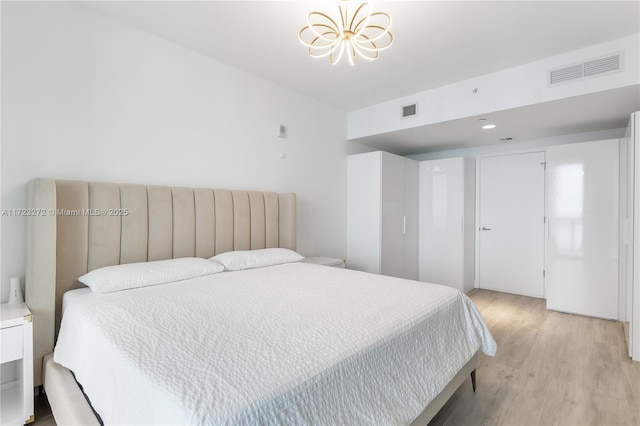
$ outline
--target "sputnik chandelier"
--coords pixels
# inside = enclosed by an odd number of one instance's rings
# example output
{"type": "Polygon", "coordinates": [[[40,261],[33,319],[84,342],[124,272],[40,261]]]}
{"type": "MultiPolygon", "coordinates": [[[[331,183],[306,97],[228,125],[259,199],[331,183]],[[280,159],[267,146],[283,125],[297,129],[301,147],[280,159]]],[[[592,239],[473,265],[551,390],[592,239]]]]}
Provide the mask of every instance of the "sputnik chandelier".
{"type": "Polygon", "coordinates": [[[348,8],[349,0],[338,0],[338,6],[340,18],[337,22],[325,13],[314,11],[308,14],[307,25],[299,31],[299,40],[308,48],[308,52],[312,57],[321,58],[328,56],[331,64],[335,65],[346,55],[351,65],[355,64],[356,56],[369,60],[374,60],[379,56],[379,52],[390,46],[393,41],[393,36],[389,31],[391,24],[391,18],[387,13],[381,12],[371,13],[368,3],[364,2],[358,7],[350,18],[348,8]]]}

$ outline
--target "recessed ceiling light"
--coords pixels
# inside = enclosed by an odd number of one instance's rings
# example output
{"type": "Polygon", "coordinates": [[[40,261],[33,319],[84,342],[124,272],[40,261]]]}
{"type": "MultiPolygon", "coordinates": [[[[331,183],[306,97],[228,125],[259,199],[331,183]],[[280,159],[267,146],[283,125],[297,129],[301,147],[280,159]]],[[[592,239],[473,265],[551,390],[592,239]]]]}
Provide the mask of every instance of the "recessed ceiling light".
{"type": "Polygon", "coordinates": [[[482,129],[492,129],[496,127],[496,125],[494,124],[487,124],[482,126],[482,129]]]}

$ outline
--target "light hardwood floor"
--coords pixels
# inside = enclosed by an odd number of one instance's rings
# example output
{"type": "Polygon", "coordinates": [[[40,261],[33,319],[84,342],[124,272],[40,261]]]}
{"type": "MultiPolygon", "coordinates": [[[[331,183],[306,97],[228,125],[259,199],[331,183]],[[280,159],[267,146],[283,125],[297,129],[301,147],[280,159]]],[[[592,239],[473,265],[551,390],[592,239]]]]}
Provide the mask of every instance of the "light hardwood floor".
{"type": "Polygon", "coordinates": [[[634,363],[627,357],[622,323],[555,312],[545,310],[545,300],[476,289],[469,293],[485,319],[498,345],[496,357],[481,355],[477,372],[477,393],[472,393],[470,381],[465,382],[429,425],[640,425],[640,363],[634,363]]]}
{"type": "MultiPolygon", "coordinates": [[[[466,381],[428,426],[489,425],[577,425],[640,425],[640,363],[632,363],[626,354],[626,346],[621,323],[560,313],[546,310],[544,300],[483,290],[474,290],[468,294],[478,307],[498,344],[498,352],[494,358],[481,354],[477,374],[477,393],[472,392],[470,380],[466,381]]],[[[40,416],[36,413],[36,426],[54,426],[55,422],[47,410],[45,398],[40,416]]]]}

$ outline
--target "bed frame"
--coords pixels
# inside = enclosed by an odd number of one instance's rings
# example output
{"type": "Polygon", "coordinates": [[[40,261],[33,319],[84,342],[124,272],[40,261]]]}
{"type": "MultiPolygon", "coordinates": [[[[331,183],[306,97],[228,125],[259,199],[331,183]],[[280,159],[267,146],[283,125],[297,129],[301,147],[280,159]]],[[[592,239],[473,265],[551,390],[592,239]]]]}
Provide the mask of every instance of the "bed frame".
{"type": "MultiPolygon", "coordinates": [[[[226,251],[281,247],[296,250],[296,196],[292,193],[280,193],[72,181],[39,178],[29,181],[29,207],[34,214],[28,220],[27,239],[26,302],[34,316],[34,385],[43,384],[56,421],[60,424],[100,424],[98,420],[70,371],[53,362],[52,354],[61,319],[62,296],[66,291],[83,286],[76,279],[90,270],[112,265],[192,256],[207,258],[226,251]]],[[[476,354],[412,424],[426,425],[470,374],[475,391],[476,354]]]]}

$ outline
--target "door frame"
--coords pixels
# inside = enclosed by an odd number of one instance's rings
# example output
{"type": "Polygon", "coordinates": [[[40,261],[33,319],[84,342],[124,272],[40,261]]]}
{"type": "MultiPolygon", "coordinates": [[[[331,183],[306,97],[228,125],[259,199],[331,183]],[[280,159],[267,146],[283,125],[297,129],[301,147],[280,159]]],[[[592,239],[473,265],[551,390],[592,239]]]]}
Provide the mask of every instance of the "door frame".
{"type": "MultiPolygon", "coordinates": [[[[543,202],[543,207],[545,220],[543,244],[543,267],[546,271],[546,249],[548,230],[547,222],[546,199],[546,147],[540,148],[516,149],[509,151],[504,151],[488,154],[478,155],[476,159],[476,165],[475,169],[476,175],[476,184],[475,227],[475,260],[474,283],[474,288],[479,288],[480,260],[480,233],[479,229],[480,219],[480,173],[481,171],[480,160],[484,158],[509,156],[514,155],[534,153],[543,153],[545,158],[545,172],[543,176],[543,189],[545,196],[543,202]]],[[[543,298],[546,298],[546,277],[543,275],[543,298]]]]}
{"type": "Polygon", "coordinates": [[[629,286],[631,293],[625,295],[632,300],[628,305],[632,310],[626,314],[630,324],[630,332],[629,339],[630,349],[629,354],[634,361],[640,361],[640,136],[638,132],[640,131],[640,112],[634,112],[629,120],[633,120],[633,139],[628,142],[633,145],[634,160],[632,165],[633,171],[633,200],[626,200],[632,202],[634,207],[630,227],[634,228],[630,245],[633,252],[633,276],[629,286]]]}

